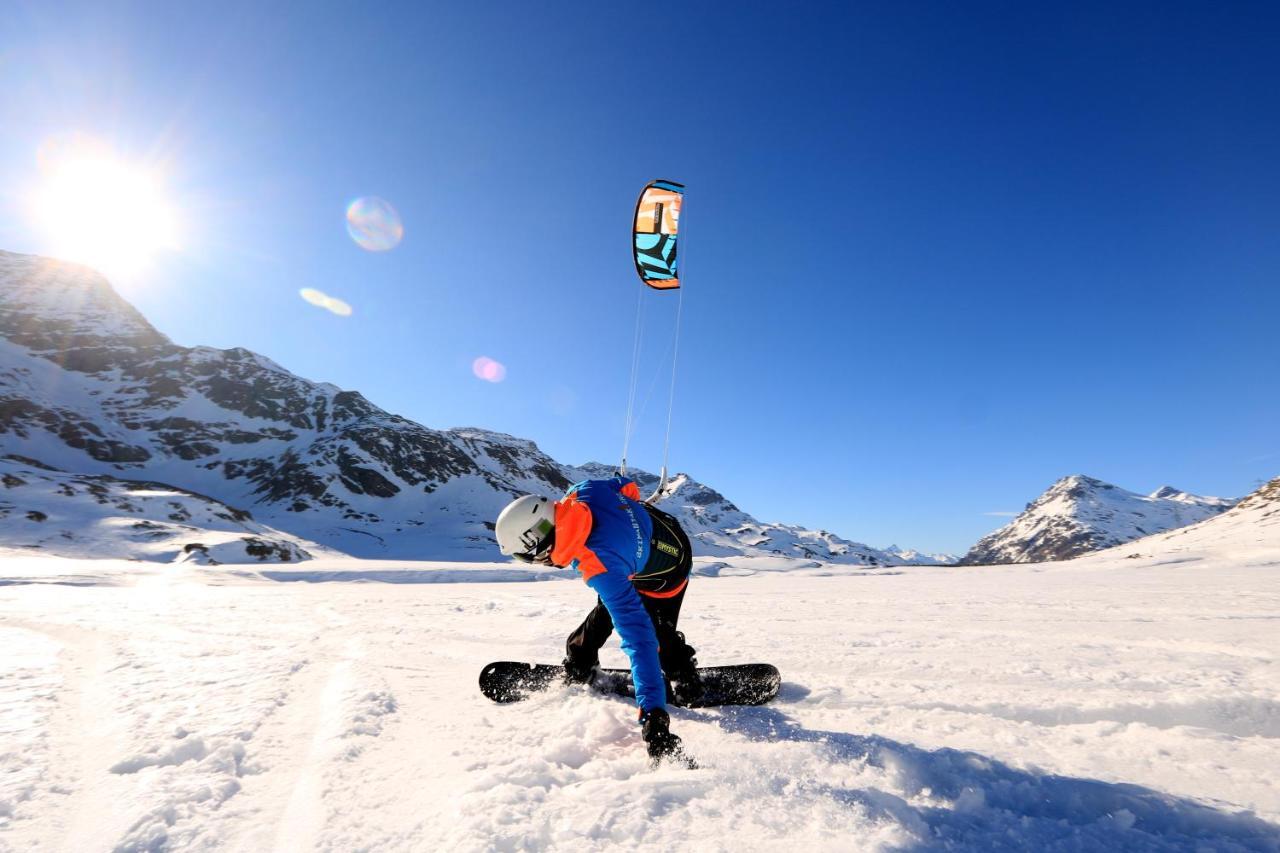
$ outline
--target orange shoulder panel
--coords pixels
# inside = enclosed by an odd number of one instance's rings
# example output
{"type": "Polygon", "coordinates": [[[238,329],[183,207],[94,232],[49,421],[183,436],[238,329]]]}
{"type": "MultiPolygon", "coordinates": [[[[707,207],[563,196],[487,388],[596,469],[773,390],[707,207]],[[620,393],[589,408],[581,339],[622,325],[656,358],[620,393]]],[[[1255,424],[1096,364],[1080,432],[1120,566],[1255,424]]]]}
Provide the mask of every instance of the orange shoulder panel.
{"type": "Polygon", "coordinates": [[[621,490],[622,495],[633,500],[640,501],[642,498],[637,484],[633,481],[629,481],[621,490]]]}
{"type": "Polygon", "coordinates": [[[566,566],[576,559],[583,579],[587,580],[606,571],[601,561],[585,544],[592,528],[592,516],[589,508],[577,499],[576,494],[572,494],[556,504],[556,540],[551,559],[555,565],[566,566]]]}

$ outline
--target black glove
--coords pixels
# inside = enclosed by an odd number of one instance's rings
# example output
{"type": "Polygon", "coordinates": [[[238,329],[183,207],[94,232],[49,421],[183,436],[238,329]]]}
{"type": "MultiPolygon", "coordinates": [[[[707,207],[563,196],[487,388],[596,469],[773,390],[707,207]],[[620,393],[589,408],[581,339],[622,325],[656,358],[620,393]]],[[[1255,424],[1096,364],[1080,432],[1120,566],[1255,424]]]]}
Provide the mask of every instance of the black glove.
{"type": "Polygon", "coordinates": [[[665,757],[681,754],[681,739],[669,731],[670,717],[665,709],[657,708],[644,712],[641,716],[642,732],[643,738],[646,743],[649,756],[656,761],[665,757]]]}
{"type": "Polygon", "coordinates": [[[591,682],[598,665],[598,658],[590,661],[582,661],[567,655],[563,662],[565,670],[565,680],[569,683],[586,684],[591,682]]]}

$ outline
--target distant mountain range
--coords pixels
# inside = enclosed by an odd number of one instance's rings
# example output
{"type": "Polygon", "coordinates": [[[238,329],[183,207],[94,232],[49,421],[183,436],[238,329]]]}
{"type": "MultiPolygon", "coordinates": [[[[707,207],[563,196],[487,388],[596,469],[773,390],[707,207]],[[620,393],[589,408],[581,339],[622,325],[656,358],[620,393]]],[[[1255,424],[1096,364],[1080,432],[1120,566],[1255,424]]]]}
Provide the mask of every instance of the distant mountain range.
{"type": "Polygon", "coordinates": [[[1214,551],[1231,553],[1246,561],[1260,555],[1260,563],[1274,567],[1274,552],[1280,545],[1280,477],[1276,477],[1242,499],[1228,510],[1200,522],[1123,544],[1087,558],[1109,559],[1117,554],[1132,558],[1176,556],[1180,553],[1214,551]]]}
{"type": "Polygon", "coordinates": [[[1073,475],[1061,479],[1028,505],[1025,510],[1007,525],[982,538],[961,560],[962,564],[975,565],[1063,560],[1204,520],[1229,510],[1237,501],[1219,498],[1197,496],[1166,486],[1144,496],[1087,476],[1073,475]]]}
{"type": "MultiPolygon", "coordinates": [[[[169,559],[305,559],[310,551],[328,549],[360,557],[482,560],[499,558],[491,531],[498,512],[515,494],[558,494],[579,478],[612,474],[610,465],[561,465],[526,440],[477,428],[435,430],[386,412],[353,391],[306,380],[250,350],[178,346],[155,329],[98,274],[81,266],[0,251],[0,454],[13,485],[0,489],[0,545],[55,553],[169,559]]],[[[881,550],[822,531],[757,521],[714,490],[681,473],[668,484],[661,505],[682,520],[701,555],[779,555],[869,566],[953,562],[955,558],[894,548],[881,550]]],[[[657,485],[654,475],[632,470],[644,489],[657,485]]]]}
{"type": "MultiPolygon", "coordinates": [[[[527,440],[479,428],[432,429],[384,411],[353,391],[307,380],[248,350],[177,346],[156,330],[98,274],[81,266],[0,251],[0,546],[70,555],[223,561],[307,559],[313,552],[402,559],[497,560],[492,521],[512,496],[525,493],[560,494],[575,480],[613,475],[612,465],[562,465],[527,440]]],[[[981,539],[961,560],[965,565],[1063,560],[1203,521],[1230,510],[1235,501],[1194,495],[1167,486],[1143,496],[1080,474],[1058,480],[1009,524],[981,539]]],[[[822,530],[758,521],[713,489],[682,473],[668,482],[660,504],[681,519],[701,556],[778,555],[865,566],[954,563],[956,558],[894,547],[879,549],[822,530]]],[[[631,470],[646,494],[658,485],[654,474],[631,470]]]]}

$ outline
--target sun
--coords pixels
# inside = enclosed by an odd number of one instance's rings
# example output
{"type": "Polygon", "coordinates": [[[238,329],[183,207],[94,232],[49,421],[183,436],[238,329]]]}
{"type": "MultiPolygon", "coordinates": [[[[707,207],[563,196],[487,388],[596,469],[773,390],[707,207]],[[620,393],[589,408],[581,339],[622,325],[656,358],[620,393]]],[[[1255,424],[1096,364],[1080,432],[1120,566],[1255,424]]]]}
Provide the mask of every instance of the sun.
{"type": "Polygon", "coordinates": [[[60,259],[83,263],[113,278],[131,278],[143,272],[161,251],[177,249],[177,220],[173,206],[166,197],[160,170],[125,160],[103,145],[79,141],[42,149],[40,159],[41,182],[30,194],[31,219],[48,243],[49,253],[60,259]]]}

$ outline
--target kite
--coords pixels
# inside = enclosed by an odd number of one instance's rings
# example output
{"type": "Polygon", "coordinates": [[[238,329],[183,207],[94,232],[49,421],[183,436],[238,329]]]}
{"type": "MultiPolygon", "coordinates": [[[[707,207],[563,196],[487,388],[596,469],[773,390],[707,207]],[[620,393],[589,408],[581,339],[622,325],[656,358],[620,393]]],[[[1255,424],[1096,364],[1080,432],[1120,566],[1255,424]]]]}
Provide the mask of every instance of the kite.
{"type": "Polygon", "coordinates": [[[677,269],[677,247],[680,213],[685,186],[671,181],[655,180],[646,186],[638,199],[633,229],[634,258],[637,271],[643,282],[653,288],[661,290],[678,289],[680,285],[677,269]]]}

